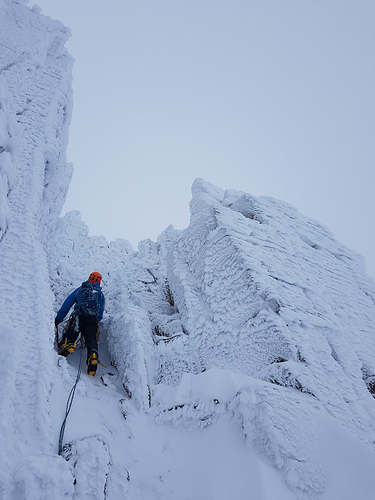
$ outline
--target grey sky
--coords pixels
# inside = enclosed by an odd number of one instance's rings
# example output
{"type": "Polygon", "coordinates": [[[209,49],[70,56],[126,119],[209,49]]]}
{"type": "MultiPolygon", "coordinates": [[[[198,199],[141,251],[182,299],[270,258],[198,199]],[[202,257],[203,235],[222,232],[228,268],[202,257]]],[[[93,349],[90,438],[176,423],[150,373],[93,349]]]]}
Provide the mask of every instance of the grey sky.
{"type": "Polygon", "coordinates": [[[154,239],[170,224],[181,230],[189,223],[190,186],[196,177],[201,177],[219,186],[282,199],[329,227],[339,240],[366,257],[369,273],[375,276],[374,230],[375,205],[375,3],[371,0],[71,0],[42,0],[37,2],[45,14],[60,20],[73,31],[67,47],[74,58],[74,108],[67,159],[74,164],[75,172],[65,210],[78,209],[89,226],[91,234],[104,234],[108,239],[127,238],[136,247],[138,241],[148,237],[154,239]]]}

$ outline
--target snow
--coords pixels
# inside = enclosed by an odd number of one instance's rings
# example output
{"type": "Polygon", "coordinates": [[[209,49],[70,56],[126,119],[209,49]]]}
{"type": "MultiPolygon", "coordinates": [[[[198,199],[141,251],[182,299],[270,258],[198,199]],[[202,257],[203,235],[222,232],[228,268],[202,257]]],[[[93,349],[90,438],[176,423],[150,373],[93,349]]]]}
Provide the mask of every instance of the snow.
{"type": "Polygon", "coordinates": [[[8,228],[11,221],[11,213],[7,199],[13,185],[16,173],[17,165],[17,152],[19,148],[19,142],[18,142],[20,130],[13,115],[10,112],[5,89],[0,81],[0,241],[8,228]]]}
{"type": "Polygon", "coordinates": [[[366,274],[363,258],[337,241],[329,229],[299,213],[297,209],[279,200],[219,188],[199,178],[193,183],[190,225],[182,232],[168,227],[156,241],[141,241],[136,252],[125,238],[108,243],[103,237],[92,237],[77,211],[59,217],[73,171],[65,156],[72,105],[71,77],[72,59],[63,47],[70,34],[65,27],[22,2],[0,1],[0,214],[0,334],[3,348],[0,353],[0,498],[5,500],[96,499],[198,500],[351,499],[371,500],[374,492],[375,394],[375,284],[366,274]],[[53,320],[65,297],[95,270],[102,272],[106,306],[99,344],[100,365],[94,379],[85,373],[85,362],[65,428],[62,457],[58,455],[58,441],[69,393],[76,380],[81,352],[80,348],[67,358],[57,356],[53,320]]]}

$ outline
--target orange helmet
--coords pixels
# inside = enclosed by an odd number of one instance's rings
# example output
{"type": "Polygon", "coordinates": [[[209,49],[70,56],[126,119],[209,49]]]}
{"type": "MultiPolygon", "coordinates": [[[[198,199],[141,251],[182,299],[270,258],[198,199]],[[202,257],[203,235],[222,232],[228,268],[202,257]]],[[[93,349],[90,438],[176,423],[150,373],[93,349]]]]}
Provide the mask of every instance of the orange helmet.
{"type": "Polygon", "coordinates": [[[92,272],[89,277],[89,279],[90,283],[94,284],[95,283],[101,283],[102,275],[98,272],[92,272]]]}

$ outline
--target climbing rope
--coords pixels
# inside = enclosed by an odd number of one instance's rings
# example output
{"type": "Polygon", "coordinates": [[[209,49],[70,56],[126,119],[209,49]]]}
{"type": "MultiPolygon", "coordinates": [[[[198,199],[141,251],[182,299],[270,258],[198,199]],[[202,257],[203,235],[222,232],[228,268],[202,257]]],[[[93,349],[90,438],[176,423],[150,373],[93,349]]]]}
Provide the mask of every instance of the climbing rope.
{"type": "Polygon", "coordinates": [[[61,426],[59,440],[58,454],[61,455],[62,451],[62,444],[66,423],[73,401],[75,393],[76,387],[80,378],[82,366],[83,343],[81,338],[80,345],[80,356],[78,370],[76,379],[75,383],[70,392],[68,398],[66,406],[65,416],[61,426]]]}

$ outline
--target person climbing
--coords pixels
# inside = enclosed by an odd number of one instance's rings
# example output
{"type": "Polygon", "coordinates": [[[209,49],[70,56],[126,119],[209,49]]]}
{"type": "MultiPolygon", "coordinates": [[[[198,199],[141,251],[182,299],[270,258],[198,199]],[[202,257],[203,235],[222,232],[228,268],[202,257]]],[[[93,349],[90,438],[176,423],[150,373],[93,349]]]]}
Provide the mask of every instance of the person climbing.
{"type": "Polygon", "coordinates": [[[99,323],[102,319],[104,310],[105,299],[100,285],[102,277],[99,272],[92,272],[87,280],[67,297],[56,316],[55,323],[56,328],[64,319],[74,304],[74,309],[69,321],[68,327],[58,345],[58,354],[65,357],[74,352],[79,333],[81,333],[85,340],[87,351],[87,371],[90,376],[94,376],[96,371],[99,360],[98,355],[98,346],[97,335],[99,331],[99,323]]]}

